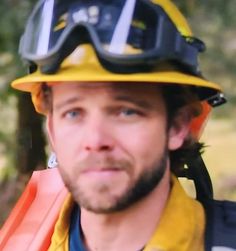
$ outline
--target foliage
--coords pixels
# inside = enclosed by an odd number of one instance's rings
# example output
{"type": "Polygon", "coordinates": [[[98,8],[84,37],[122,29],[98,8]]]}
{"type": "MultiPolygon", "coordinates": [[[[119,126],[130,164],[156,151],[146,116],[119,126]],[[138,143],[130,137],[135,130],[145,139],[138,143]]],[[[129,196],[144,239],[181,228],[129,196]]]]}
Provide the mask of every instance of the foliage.
{"type": "Polygon", "coordinates": [[[16,138],[12,137],[17,128],[17,99],[20,95],[11,88],[9,83],[18,76],[22,75],[25,71],[24,67],[18,55],[18,46],[21,34],[24,28],[25,22],[35,1],[21,0],[1,0],[0,9],[0,85],[0,107],[1,111],[0,116],[0,156],[1,174],[3,175],[1,170],[5,170],[4,175],[8,176],[9,172],[12,173],[12,167],[16,152],[16,138]],[[4,162],[8,165],[7,169],[3,169],[4,162]],[[7,158],[7,162],[3,161],[7,158]]]}
{"type": "MultiPolygon", "coordinates": [[[[21,64],[19,60],[18,53],[18,46],[21,34],[24,28],[25,21],[29,13],[29,9],[33,6],[33,1],[7,0],[2,0],[0,7],[0,22],[1,26],[0,33],[0,53],[1,57],[0,61],[1,67],[1,87],[6,91],[10,91],[9,82],[17,76],[22,70],[21,64]]],[[[1,98],[7,97],[5,95],[1,95],[1,98]]]]}
{"type": "Polygon", "coordinates": [[[235,0],[229,0],[225,1],[219,0],[210,0],[206,1],[202,0],[174,0],[187,15],[194,33],[202,40],[206,43],[207,49],[200,57],[202,71],[205,77],[221,85],[229,101],[227,105],[220,109],[218,109],[218,115],[223,116],[227,115],[226,108],[228,112],[233,109],[236,102],[236,87],[235,83],[236,77],[236,63],[235,59],[236,53],[236,16],[234,12],[236,6],[235,4],[235,0]]]}

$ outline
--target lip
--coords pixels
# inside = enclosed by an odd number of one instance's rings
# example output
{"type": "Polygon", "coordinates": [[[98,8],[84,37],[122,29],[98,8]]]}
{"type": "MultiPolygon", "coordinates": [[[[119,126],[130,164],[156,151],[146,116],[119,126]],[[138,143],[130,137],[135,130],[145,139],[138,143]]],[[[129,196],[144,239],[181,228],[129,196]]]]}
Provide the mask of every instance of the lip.
{"type": "Polygon", "coordinates": [[[105,168],[88,168],[82,171],[81,174],[84,175],[93,176],[102,177],[111,176],[124,172],[124,169],[118,168],[107,167],[105,168]]]}
{"type": "Polygon", "coordinates": [[[124,170],[120,168],[106,167],[101,167],[97,168],[87,168],[81,172],[84,173],[95,173],[110,172],[115,172],[124,171],[124,170]]]}

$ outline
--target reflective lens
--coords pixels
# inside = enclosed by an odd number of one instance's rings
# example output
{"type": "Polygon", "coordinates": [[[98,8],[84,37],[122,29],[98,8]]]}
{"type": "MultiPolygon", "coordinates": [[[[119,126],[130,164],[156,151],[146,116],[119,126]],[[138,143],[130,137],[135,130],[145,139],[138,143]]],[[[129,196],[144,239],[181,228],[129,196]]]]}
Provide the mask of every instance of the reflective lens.
{"type": "Polygon", "coordinates": [[[111,1],[107,4],[108,1],[78,1],[68,0],[64,2],[56,0],[47,0],[40,3],[34,12],[28,25],[25,34],[24,45],[23,50],[28,54],[43,56],[51,53],[58,45],[68,32],[78,25],[90,25],[94,30],[104,50],[116,54],[132,54],[141,53],[141,49],[154,49],[155,45],[154,37],[157,19],[154,11],[150,7],[147,11],[148,6],[142,3],[136,4],[136,0],[122,1],[111,1]],[[150,13],[148,16],[143,13],[150,13]]]}

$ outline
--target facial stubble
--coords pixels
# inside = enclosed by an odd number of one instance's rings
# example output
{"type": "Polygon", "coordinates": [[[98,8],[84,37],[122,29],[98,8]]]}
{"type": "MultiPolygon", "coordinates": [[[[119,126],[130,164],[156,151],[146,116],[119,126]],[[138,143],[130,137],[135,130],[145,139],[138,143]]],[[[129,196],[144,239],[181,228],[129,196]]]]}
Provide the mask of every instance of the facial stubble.
{"type": "MultiPolygon", "coordinates": [[[[83,208],[94,213],[101,214],[105,214],[117,212],[124,210],[141,200],[147,196],[158,186],[162,179],[165,173],[167,167],[168,153],[167,146],[165,146],[162,154],[155,164],[144,169],[137,179],[134,182],[131,187],[130,187],[108,205],[98,205],[94,206],[94,204],[91,198],[87,197],[85,192],[74,184],[66,174],[62,175],[65,183],[78,205],[83,208]]],[[[131,164],[125,160],[121,161],[120,160],[118,165],[116,160],[109,159],[109,165],[113,166],[117,166],[122,169],[121,164],[125,170],[131,167],[131,164]]],[[[106,185],[102,186],[100,186],[100,191],[103,192],[107,189],[106,185]]],[[[76,168],[81,164],[77,164],[74,168],[76,168]]]]}

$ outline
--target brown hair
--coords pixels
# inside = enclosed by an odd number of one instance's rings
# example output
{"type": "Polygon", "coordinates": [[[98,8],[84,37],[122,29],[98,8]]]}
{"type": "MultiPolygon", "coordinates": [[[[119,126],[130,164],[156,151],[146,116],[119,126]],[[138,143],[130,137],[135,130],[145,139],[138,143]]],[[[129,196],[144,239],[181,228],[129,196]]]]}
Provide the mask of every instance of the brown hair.
{"type": "MultiPolygon", "coordinates": [[[[200,100],[193,87],[175,85],[171,84],[167,86],[166,85],[162,87],[162,90],[167,109],[168,117],[168,122],[169,128],[173,124],[176,117],[181,110],[184,109],[189,113],[190,119],[194,118],[201,114],[202,108],[200,100]]],[[[196,140],[190,133],[186,138],[182,146],[178,149],[170,152],[171,171],[178,176],[182,171],[185,167],[185,164],[188,163],[189,159],[194,153],[202,151],[204,145],[196,140]]]]}
{"type": "Polygon", "coordinates": [[[42,83],[41,90],[41,104],[42,108],[46,113],[51,112],[52,112],[52,89],[46,84],[48,83],[42,83]]]}

